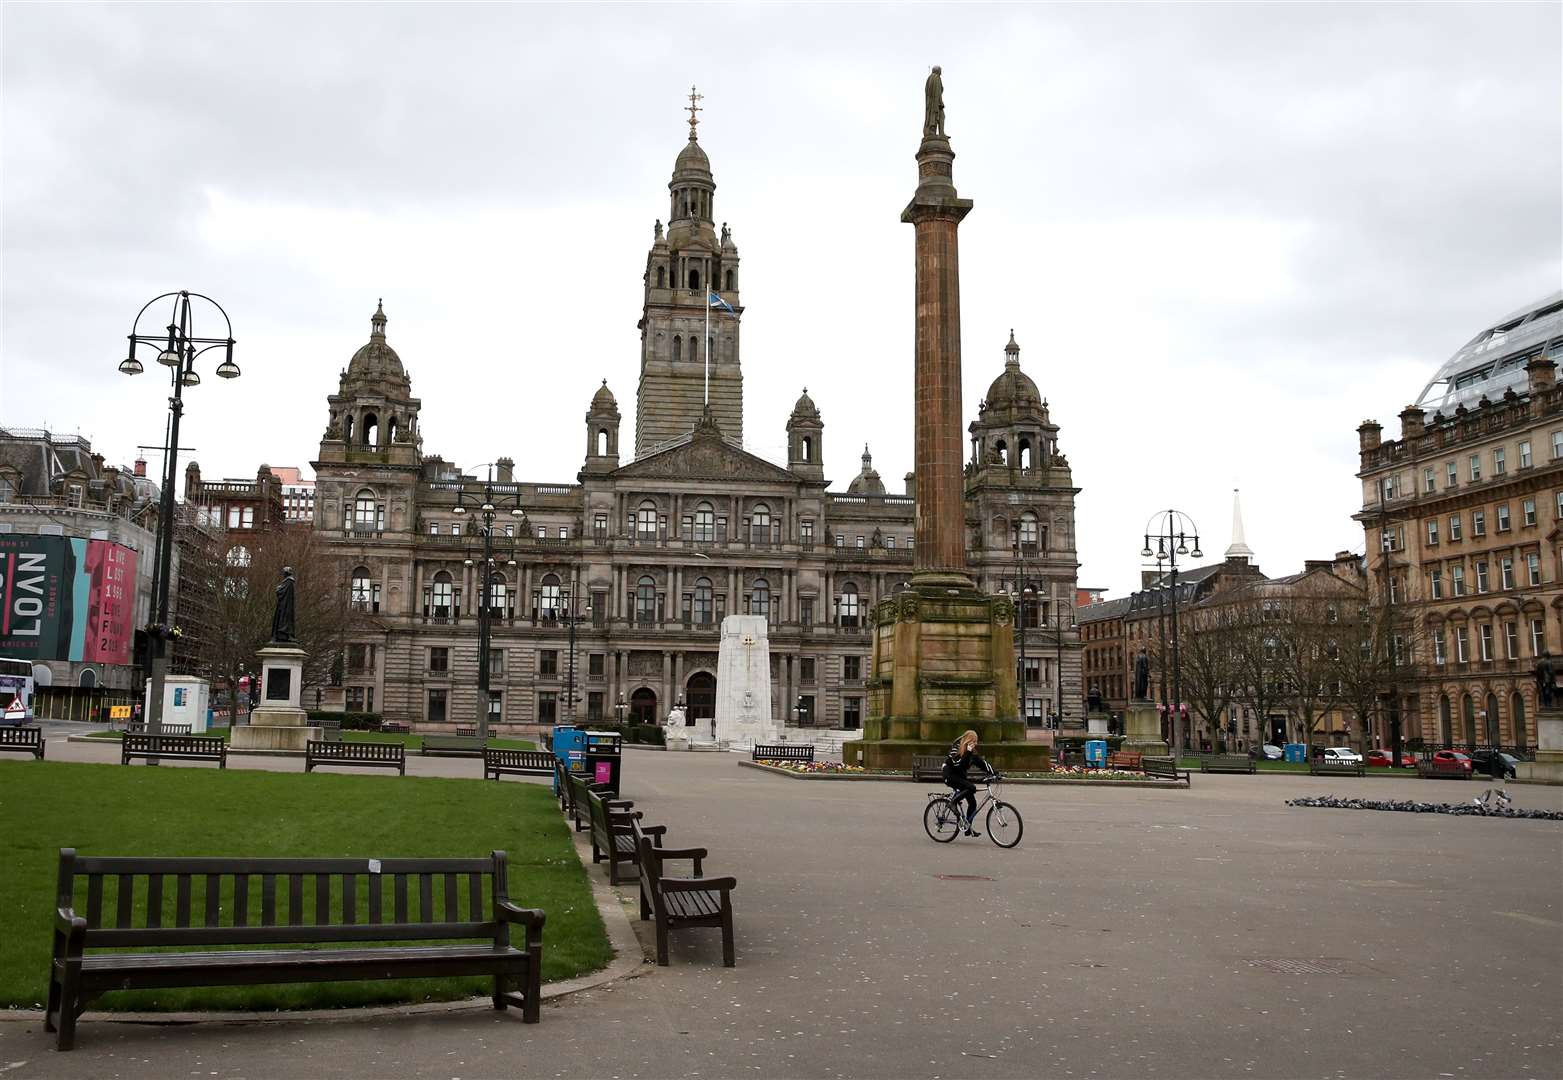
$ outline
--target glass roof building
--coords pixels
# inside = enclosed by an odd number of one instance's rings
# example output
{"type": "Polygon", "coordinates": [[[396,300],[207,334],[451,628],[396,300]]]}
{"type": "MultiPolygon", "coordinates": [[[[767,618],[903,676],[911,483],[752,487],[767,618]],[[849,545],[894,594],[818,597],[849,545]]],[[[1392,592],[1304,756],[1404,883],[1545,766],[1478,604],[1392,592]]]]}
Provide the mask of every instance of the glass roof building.
{"type": "Polygon", "coordinates": [[[1448,415],[1461,404],[1473,408],[1483,397],[1498,402],[1508,390],[1523,392],[1527,386],[1526,363],[1543,352],[1555,360],[1563,359],[1563,291],[1559,291],[1510,313],[1485,328],[1459,350],[1441,367],[1415,402],[1427,412],[1448,415]]]}

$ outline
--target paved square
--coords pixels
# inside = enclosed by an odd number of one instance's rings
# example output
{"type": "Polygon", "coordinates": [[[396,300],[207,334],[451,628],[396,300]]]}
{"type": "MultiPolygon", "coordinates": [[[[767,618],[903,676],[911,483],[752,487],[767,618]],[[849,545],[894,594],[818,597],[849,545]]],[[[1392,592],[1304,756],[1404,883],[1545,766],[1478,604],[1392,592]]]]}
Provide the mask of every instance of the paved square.
{"type": "MultiPolygon", "coordinates": [[[[794,781],[739,768],[733,755],[628,754],[624,795],[670,829],[669,844],[709,847],[708,873],[736,873],[738,969],[721,969],[719,934],[691,931],[672,937],[673,966],[552,1004],[534,1027],[480,1008],[440,1015],[308,1024],[145,1026],[84,1021],[77,1051],[59,1056],[36,1025],[0,1024],[0,1062],[13,1076],[127,1076],[1002,1077],[1285,1077],[1563,1077],[1563,826],[1552,823],[1285,807],[1285,797],[1328,792],[1459,801],[1480,794],[1486,782],[1196,775],[1192,791],[1122,791],[1011,785],[1004,794],[1024,811],[1027,835],[1013,852],[980,840],[935,846],[919,825],[925,785],[794,781]]],[[[1563,809],[1563,789],[1512,786],[1517,806],[1563,809]]],[[[470,762],[427,763],[444,774],[470,762]]]]}

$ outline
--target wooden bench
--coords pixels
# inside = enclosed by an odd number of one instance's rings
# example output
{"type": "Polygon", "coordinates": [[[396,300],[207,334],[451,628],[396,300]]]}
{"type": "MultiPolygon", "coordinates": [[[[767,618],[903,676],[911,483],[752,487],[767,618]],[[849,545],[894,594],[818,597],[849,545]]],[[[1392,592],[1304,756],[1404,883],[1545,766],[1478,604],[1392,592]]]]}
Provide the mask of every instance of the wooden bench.
{"type": "Polygon", "coordinates": [[[915,782],[941,781],[943,777],[942,768],[946,758],[942,756],[932,755],[914,755],[912,762],[911,779],[915,782]]]}
{"type": "Polygon", "coordinates": [[[46,1023],[62,1051],[73,1047],[76,1019],[100,993],[121,989],[491,975],[493,1007],[518,1006],[528,1024],[539,1020],[544,912],[509,903],[506,853],[496,850],[486,857],[425,859],[89,857],[61,848],[46,1023]],[[510,944],[511,924],[524,928],[524,944],[510,944]],[[212,951],[211,946],[249,946],[242,951],[212,951]],[[352,948],[321,948],[326,943],[362,943],[352,948]]]}
{"type": "Polygon", "coordinates": [[[1188,771],[1178,768],[1175,759],[1167,757],[1142,756],[1141,768],[1147,778],[1171,780],[1182,783],[1186,786],[1191,786],[1191,776],[1188,771]]]}
{"type": "Polygon", "coordinates": [[[410,734],[411,730],[410,725],[402,722],[386,721],[380,723],[379,729],[382,733],[405,734],[410,734]]]}
{"type": "Polygon", "coordinates": [[[1469,779],[1472,773],[1466,771],[1461,763],[1457,761],[1441,761],[1429,759],[1418,761],[1416,767],[1418,778],[1469,779]]]}
{"type": "MultiPolygon", "coordinates": [[[[183,724],[169,723],[163,723],[160,729],[160,733],[166,735],[183,735],[188,736],[193,734],[193,725],[188,723],[183,724]]],[[[150,732],[148,724],[144,721],[128,723],[124,731],[128,734],[146,734],[150,732]]]]}
{"type": "Polygon", "coordinates": [[[1109,754],[1107,764],[1110,769],[1138,770],[1142,768],[1143,752],[1127,751],[1115,751],[1109,754]]]}
{"type": "Polygon", "coordinates": [[[599,786],[589,783],[580,775],[571,771],[560,762],[560,769],[564,778],[564,790],[566,794],[566,813],[572,820],[575,832],[588,831],[591,827],[589,807],[587,803],[587,793],[594,791],[604,795],[611,795],[611,791],[605,786],[599,786]]]}
{"type": "Polygon", "coordinates": [[[42,760],[45,755],[45,743],[40,726],[2,726],[0,730],[0,750],[29,753],[37,759],[42,760]]]}
{"type": "Polygon", "coordinates": [[[341,721],[329,720],[313,721],[311,725],[320,728],[320,741],[333,742],[342,742],[341,721]]]}
{"type": "Polygon", "coordinates": [[[815,761],[815,748],[813,744],[775,744],[765,745],[757,744],[752,751],[752,760],[757,762],[762,760],[811,762],[815,761]]]}
{"type": "Polygon", "coordinates": [[[557,770],[558,759],[547,752],[485,747],[483,753],[485,778],[499,780],[501,775],[554,776],[557,770]]]}
{"type": "Polygon", "coordinates": [[[1256,773],[1255,763],[1245,754],[1213,754],[1200,757],[1200,772],[1205,773],[1232,773],[1251,774],[1256,773]]]}
{"type": "Polygon", "coordinates": [[[477,725],[455,725],[453,733],[458,736],[463,736],[476,737],[478,733],[477,725]]]}
{"type": "Polygon", "coordinates": [[[307,774],[320,765],[331,765],[373,767],[395,767],[401,775],[405,776],[405,747],[398,743],[370,742],[329,742],[317,740],[309,740],[306,745],[305,770],[307,774]]]}
{"type": "MultiPolygon", "coordinates": [[[[638,865],[639,857],[631,826],[639,820],[640,814],[632,810],[633,802],[605,798],[606,793],[588,788],[586,798],[590,820],[593,864],[607,860],[610,884],[620,884],[619,865],[638,865]]],[[[665,826],[642,826],[644,835],[655,836],[660,845],[660,837],[665,831],[665,826]]],[[[632,875],[626,874],[625,881],[632,875]]]]}
{"type": "Polygon", "coordinates": [[[132,758],[216,761],[221,769],[226,769],[227,744],[219,737],[179,735],[125,733],[122,737],[122,764],[129,764],[132,758]]]}
{"type": "Polygon", "coordinates": [[[667,937],[671,931],[695,927],[719,927],[722,931],[724,966],[735,967],[735,954],[731,892],[737,888],[734,877],[704,878],[702,864],[708,853],[704,848],[673,849],[660,847],[653,843],[654,838],[635,820],[629,824],[638,853],[640,889],[640,916],[643,921],[654,916],[658,966],[667,966],[669,962],[667,937]],[[665,860],[691,860],[693,877],[667,877],[662,873],[665,860]]]}
{"type": "Polygon", "coordinates": [[[419,751],[420,755],[426,755],[431,753],[470,756],[483,756],[487,744],[475,735],[423,735],[419,751]]]}
{"type": "Polygon", "coordinates": [[[1366,772],[1364,763],[1317,758],[1311,760],[1309,772],[1314,776],[1347,775],[1364,776],[1366,772]]]}

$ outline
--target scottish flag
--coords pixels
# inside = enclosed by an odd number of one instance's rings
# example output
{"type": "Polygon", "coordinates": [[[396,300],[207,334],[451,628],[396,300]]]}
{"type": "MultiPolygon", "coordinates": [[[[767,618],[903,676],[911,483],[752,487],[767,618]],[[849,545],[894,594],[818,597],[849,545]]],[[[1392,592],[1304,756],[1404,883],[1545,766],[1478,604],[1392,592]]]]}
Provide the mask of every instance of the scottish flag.
{"type": "Polygon", "coordinates": [[[714,308],[722,308],[730,314],[736,316],[736,312],[727,302],[714,292],[708,290],[708,306],[714,308]]]}

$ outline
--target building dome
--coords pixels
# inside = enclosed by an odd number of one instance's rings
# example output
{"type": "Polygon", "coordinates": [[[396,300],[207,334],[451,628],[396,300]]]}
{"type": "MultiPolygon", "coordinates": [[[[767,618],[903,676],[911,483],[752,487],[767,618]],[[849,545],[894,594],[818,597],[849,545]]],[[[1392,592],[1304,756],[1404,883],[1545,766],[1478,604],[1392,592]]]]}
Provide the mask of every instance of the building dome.
{"type": "Polygon", "coordinates": [[[607,380],[604,379],[601,386],[592,397],[590,408],[592,412],[611,412],[617,410],[616,399],[608,387],[607,380]]]}
{"type": "Polygon", "coordinates": [[[385,328],[388,320],[383,311],[383,300],[377,304],[377,310],[371,320],[372,328],[369,342],[356,351],[348,366],[348,375],[366,378],[388,376],[398,379],[406,379],[405,371],[398,355],[386,342],[385,328]]]}
{"type": "Polygon", "coordinates": [[[861,460],[862,466],[860,473],[849,484],[847,493],[855,495],[884,495],[886,490],[880,475],[873,469],[871,456],[866,443],[861,460]]]}
{"type": "Polygon", "coordinates": [[[675,175],[687,172],[695,172],[710,175],[711,171],[709,158],[692,133],[691,138],[680,152],[675,161],[674,171],[675,175]]]}
{"type": "Polygon", "coordinates": [[[819,419],[819,410],[808,393],[805,386],[792,411],[793,420],[802,419],[819,419]]]}
{"type": "Polygon", "coordinates": [[[1449,415],[1460,405],[1473,406],[1483,397],[1496,402],[1509,390],[1523,392],[1529,383],[1524,365],[1541,354],[1556,358],[1563,353],[1563,291],[1559,291],[1507,314],[1483,330],[1453,355],[1436,373],[1415,402],[1427,412],[1449,415]]]}
{"type": "Polygon", "coordinates": [[[1019,361],[1019,347],[1011,330],[1010,339],[1005,349],[1005,370],[991,384],[984,399],[987,408],[1042,408],[1042,400],[1035,382],[1021,371],[1019,361]]]}

